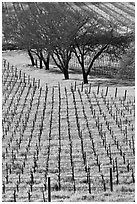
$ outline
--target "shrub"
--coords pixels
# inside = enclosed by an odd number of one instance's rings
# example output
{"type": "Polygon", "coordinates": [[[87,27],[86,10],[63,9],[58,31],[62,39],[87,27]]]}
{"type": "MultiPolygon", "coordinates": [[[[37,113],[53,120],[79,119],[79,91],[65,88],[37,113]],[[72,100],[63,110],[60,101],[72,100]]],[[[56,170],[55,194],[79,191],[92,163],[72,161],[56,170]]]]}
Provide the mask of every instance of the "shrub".
{"type": "Polygon", "coordinates": [[[11,43],[7,42],[9,43],[3,43],[2,45],[2,49],[3,51],[10,50],[17,50],[18,49],[16,45],[17,44],[11,43]]]}
{"type": "Polygon", "coordinates": [[[127,78],[132,79],[130,78],[134,79],[135,77],[135,50],[134,46],[128,50],[127,54],[125,54],[120,62],[120,66],[119,77],[122,78],[127,78]]]}

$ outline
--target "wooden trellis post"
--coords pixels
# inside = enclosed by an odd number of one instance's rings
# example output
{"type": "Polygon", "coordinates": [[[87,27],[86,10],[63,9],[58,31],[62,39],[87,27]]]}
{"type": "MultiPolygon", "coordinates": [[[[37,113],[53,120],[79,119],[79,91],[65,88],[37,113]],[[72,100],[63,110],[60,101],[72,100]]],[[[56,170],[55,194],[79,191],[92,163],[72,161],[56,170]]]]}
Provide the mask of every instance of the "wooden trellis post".
{"type": "Polygon", "coordinates": [[[127,92],[127,90],[125,90],[124,100],[126,100],[127,92]]]}
{"type": "Polygon", "coordinates": [[[83,83],[82,81],[81,88],[81,92],[83,92],[83,83]]]}
{"type": "Polygon", "coordinates": [[[112,168],[110,168],[110,187],[111,193],[113,190],[113,181],[112,168]]]}
{"type": "Polygon", "coordinates": [[[91,195],[91,186],[90,173],[90,167],[87,166],[87,170],[88,178],[89,192],[91,195]]]}
{"type": "Polygon", "coordinates": [[[100,84],[98,84],[97,93],[98,96],[99,92],[100,84]]]}
{"type": "Polygon", "coordinates": [[[108,86],[106,89],[106,92],[105,96],[107,96],[108,92],[108,86]]]}
{"type": "Polygon", "coordinates": [[[116,86],[115,95],[115,99],[117,96],[117,88],[116,86]]]}
{"type": "Polygon", "coordinates": [[[48,177],[48,202],[51,202],[51,188],[50,177],[48,177]]]}

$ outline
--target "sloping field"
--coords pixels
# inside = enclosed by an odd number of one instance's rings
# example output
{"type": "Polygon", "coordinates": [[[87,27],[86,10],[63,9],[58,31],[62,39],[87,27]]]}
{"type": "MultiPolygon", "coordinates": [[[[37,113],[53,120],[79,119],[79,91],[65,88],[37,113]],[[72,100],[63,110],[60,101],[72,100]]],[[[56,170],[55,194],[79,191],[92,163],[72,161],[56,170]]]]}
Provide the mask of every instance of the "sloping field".
{"type": "Polygon", "coordinates": [[[116,84],[109,87],[102,85],[98,86],[94,83],[84,86],[80,80],[75,83],[75,77],[67,81],[61,79],[62,75],[55,73],[54,81],[49,77],[53,74],[38,70],[32,71],[34,69],[22,65],[15,56],[8,56],[4,58],[9,59],[10,65],[7,61],[3,60],[3,85],[2,89],[3,95],[3,114],[2,125],[3,129],[2,144],[2,158],[3,185],[2,189],[4,202],[15,201],[23,201],[40,202],[47,201],[48,197],[47,177],[51,178],[51,201],[114,201],[131,202],[135,200],[135,137],[135,102],[134,87],[121,85],[116,88],[116,84]],[[11,66],[13,64],[18,67],[11,66]]]}
{"type": "Polygon", "coordinates": [[[79,10],[81,11],[90,17],[91,17],[91,21],[93,19],[95,20],[104,27],[106,27],[106,28],[115,24],[117,24],[119,32],[127,32],[129,28],[130,29],[134,29],[135,27],[135,6],[134,2],[126,2],[128,3],[122,2],[80,2],[68,2],[70,3],[66,3],[74,10],[79,10]]]}
{"type": "MultiPolygon", "coordinates": [[[[131,30],[135,29],[135,3],[133,2],[55,2],[55,4],[58,3],[58,6],[63,8],[64,4],[68,6],[69,6],[70,9],[74,10],[78,10],[84,13],[90,17],[92,21],[92,19],[96,20],[98,23],[107,28],[113,25],[117,24],[119,32],[127,32],[129,28],[129,30],[131,30]]],[[[10,12],[15,12],[14,10],[22,9],[21,8],[22,4],[23,6],[22,2],[16,2],[13,7],[13,3],[7,2],[9,3],[3,2],[2,7],[3,5],[3,10],[6,10],[6,14],[10,14],[10,12]]],[[[24,4],[25,8],[26,8],[29,6],[26,4],[24,4]]]]}

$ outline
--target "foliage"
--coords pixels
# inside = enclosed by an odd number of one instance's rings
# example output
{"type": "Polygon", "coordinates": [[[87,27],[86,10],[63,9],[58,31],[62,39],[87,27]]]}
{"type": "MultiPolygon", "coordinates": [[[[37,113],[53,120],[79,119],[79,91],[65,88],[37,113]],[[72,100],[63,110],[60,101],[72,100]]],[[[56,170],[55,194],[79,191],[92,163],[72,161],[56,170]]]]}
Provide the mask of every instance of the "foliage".
{"type": "Polygon", "coordinates": [[[18,48],[15,43],[5,42],[3,42],[2,45],[2,50],[6,51],[7,50],[17,50],[18,48]]]}
{"type": "Polygon", "coordinates": [[[127,53],[123,56],[120,62],[120,67],[119,76],[122,78],[135,78],[135,48],[133,44],[131,48],[130,46],[130,49],[128,49],[127,53]]]}

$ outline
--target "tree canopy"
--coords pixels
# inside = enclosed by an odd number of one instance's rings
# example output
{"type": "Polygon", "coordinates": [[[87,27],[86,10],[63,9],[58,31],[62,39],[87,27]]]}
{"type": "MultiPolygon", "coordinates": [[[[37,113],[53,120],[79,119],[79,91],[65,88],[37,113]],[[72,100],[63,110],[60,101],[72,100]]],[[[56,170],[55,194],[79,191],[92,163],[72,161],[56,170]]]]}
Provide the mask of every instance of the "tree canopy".
{"type": "Polygon", "coordinates": [[[58,68],[61,70],[64,75],[65,79],[69,79],[69,63],[73,53],[74,53],[82,69],[84,83],[88,83],[88,77],[95,61],[97,59],[104,53],[109,54],[111,58],[115,58],[120,59],[122,55],[126,52],[130,45],[134,40],[134,33],[130,30],[127,32],[119,32],[119,28],[116,22],[111,24],[106,21],[106,27],[103,18],[98,21],[94,13],[91,13],[91,16],[79,9],[75,9],[67,3],[63,2],[17,2],[13,3],[9,3],[10,5],[8,8],[4,6],[3,13],[3,34],[6,40],[11,40],[15,42],[20,49],[27,49],[29,52],[29,56],[31,56],[32,49],[36,53],[40,60],[44,62],[47,67],[46,61],[49,63],[49,56],[52,56],[53,59],[58,68]],[[43,55],[46,51],[47,61],[45,59],[43,55]],[[88,59],[88,67],[87,64],[87,57],[88,59]]]}

